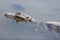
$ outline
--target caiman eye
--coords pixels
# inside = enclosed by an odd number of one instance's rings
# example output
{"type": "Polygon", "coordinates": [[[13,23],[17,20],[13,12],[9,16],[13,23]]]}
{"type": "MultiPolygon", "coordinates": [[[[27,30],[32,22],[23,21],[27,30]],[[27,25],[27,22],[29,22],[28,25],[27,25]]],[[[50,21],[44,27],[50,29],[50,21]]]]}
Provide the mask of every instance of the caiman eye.
{"type": "Polygon", "coordinates": [[[20,15],[22,14],[20,13],[16,13],[20,15]]]}

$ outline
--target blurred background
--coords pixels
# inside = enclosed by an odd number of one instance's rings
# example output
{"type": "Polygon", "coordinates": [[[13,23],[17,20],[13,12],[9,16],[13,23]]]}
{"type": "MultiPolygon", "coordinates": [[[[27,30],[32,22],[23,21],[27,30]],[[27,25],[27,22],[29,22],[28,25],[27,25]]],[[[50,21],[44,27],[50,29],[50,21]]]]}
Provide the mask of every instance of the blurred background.
{"type": "Polygon", "coordinates": [[[42,20],[56,21],[58,21],[59,23],[60,19],[60,0],[0,0],[0,40],[60,40],[60,36],[59,32],[55,33],[49,32],[42,32],[44,30],[40,29],[40,28],[42,25],[41,26],[39,25],[40,26],[30,24],[18,23],[17,23],[13,20],[9,19],[5,17],[4,18],[4,13],[7,12],[17,13],[18,12],[24,12],[26,14],[30,15],[35,18],[39,20],[39,21],[42,20]],[[41,33],[40,31],[41,30],[41,33]]]}

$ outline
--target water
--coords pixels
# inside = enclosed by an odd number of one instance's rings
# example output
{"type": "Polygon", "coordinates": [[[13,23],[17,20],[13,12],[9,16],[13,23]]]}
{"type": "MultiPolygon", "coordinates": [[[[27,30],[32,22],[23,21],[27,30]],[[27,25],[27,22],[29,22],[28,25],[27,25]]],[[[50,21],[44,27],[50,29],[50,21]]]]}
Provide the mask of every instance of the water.
{"type": "Polygon", "coordinates": [[[49,1],[48,0],[0,0],[0,40],[60,40],[60,33],[59,32],[52,32],[52,31],[50,31],[51,29],[48,30],[47,29],[45,29],[46,26],[44,24],[43,22],[40,22],[40,20],[43,20],[46,21],[47,19],[48,21],[60,21],[60,0],[49,0],[49,1]],[[25,24],[25,23],[16,23],[14,20],[11,19],[8,19],[8,18],[4,17],[4,14],[5,12],[11,12],[12,13],[20,12],[21,11],[24,12],[25,14],[31,15],[33,17],[39,20],[39,22],[36,24],[31,23],[31,24],[25,24]],[[16,4],[16,5],[13,5],[13,4],[16,4]],[[13,6],[12,6],[13,5],[13,6]],[[15,8],[16,8],[16,9],[15,8]]]}

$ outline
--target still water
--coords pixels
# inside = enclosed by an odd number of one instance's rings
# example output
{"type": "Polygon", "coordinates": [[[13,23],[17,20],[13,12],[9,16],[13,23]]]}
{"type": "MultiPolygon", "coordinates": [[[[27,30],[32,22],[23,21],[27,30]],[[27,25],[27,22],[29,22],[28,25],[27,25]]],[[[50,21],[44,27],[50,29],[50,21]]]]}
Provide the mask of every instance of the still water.
{"type": "Polygon", "coordinates": [[[41,22],[41,24],[39,23],[36,24],[36,25],[21,23],[17,23],[13,20],[9,19],[5,17],[4,18],[4,13],[7,12],[11,12],[15,13],[20,12],[20,11],[25,13],[26,14],[30,15],[40,21],[40,20],[44,20],[55,21],[60,21],[60,0],[0,0],[0,40],[60,40],[60,33],[59,32],[55,33],[57,32],[51,32],[50,30],[46,31],[42,28],[44,28],[44,24],[43,26],[41,22]],[[37,24],[38,24],[38,25],[37,26],[37,24]]]}

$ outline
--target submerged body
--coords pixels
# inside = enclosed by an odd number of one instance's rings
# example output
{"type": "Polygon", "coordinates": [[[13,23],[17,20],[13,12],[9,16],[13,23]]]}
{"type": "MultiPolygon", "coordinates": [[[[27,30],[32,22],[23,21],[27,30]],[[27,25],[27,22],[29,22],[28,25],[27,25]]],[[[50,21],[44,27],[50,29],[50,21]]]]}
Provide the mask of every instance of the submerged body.
{"type": "Polygon", "coordinates": [[[26,14],[20,13],[5,13],[4,15],[8,18],[10,18],[16,20],[16,22],[31,22],[39,24],[42,24],[39,26],[42,26],[43,25],[46,30],[50,30],[49,29],[56,32],[60,32],[60,22],[52,21],[48,21],[38,22],[33,18],[30,16],[26,14]]]}
{"type": "Polygon", "coordinates": [[[47,21],[43,23],[46,25],[47,30],[51,29],[50,30],[50,31],[55,32],[60,32],[60,22],[52,21],[47,21]]]}

